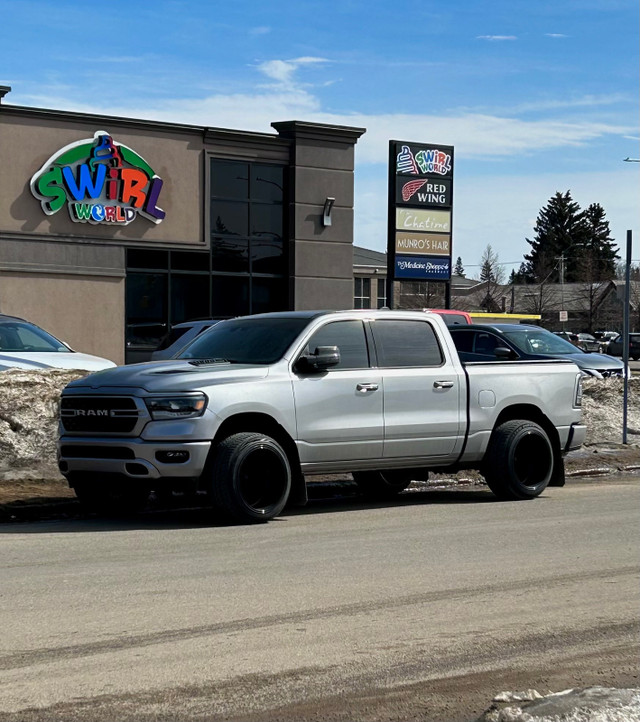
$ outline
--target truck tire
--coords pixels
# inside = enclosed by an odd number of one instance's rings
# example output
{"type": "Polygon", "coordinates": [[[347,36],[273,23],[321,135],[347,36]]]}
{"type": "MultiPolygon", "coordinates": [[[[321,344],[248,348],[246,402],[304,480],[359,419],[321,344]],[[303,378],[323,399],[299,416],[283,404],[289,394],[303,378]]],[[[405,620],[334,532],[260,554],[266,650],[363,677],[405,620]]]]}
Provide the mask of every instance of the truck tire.
{"type": "Polygon", "coordinates": [[[388,499],[392,498],[407,488],[411,482],[411,475],[406,472],[400,471],[391,470],[387,471],[367,471],[353,472],[353,477],[361,494],[370,499],[379,500],[388,499]]]}
{"type": "Polygon", "coordinates": [[[278,442],[265,434],[252,432],[240,432],[227,437],[218,444],[213,464],[212,493],[214,504],[225,516],[235,522],[248,523],[266,522],[278,515],[286,504],[291,488],[292,474],[288,456],[278,442]]]}
{"type": "Polygon", "coordinates": [[[82,507],[88,512],[111,516],[124,516],[137,513],[146,507],[150,496],[150,490],[147,485],[138,481],[129,479],[117,480],[98,478],[94,475],[83,475],[79,477],[75,476],[70,479],[70,483],[82,507]]]}
{"type": "Polygon", "coordinates": [[[490,489],[501,500],[518,500],[533,499],[543,492],[551,480],[554,467],[554,453],[552,445],[544,429],[534,422],[523,420],[512,420],[502,424],[494,430],[483,466],[483,474],[490,489]]]}

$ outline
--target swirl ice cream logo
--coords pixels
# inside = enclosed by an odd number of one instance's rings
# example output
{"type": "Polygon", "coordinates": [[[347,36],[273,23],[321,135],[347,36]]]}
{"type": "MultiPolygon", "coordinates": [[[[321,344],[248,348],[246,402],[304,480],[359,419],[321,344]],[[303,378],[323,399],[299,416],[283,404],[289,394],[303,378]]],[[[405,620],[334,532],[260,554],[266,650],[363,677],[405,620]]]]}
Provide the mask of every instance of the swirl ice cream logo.
{"type": "Polygon", "coordinates": [[[445,175],[451,172],[452,166],[452,160],[451,155],[443,151],[437,149],[421,150],[414,155],[409,146],[403,145],[400,153],[397,154],[396,163],[396,172],[414,175],[425,174],[430,174],[445,175]]]}
{"type": "Polygon", "coordinates": [[[34,174],[30,184],[32,193],[40,202],[45,215],[54,215],[66,204],[71,218],[74,222],[127,225],[140,215],[157,224],[165,218],[165,212],[157,205],[163,182],[143,158],[125,145],[118,143],[105,131],[97,131],[92,139],[81,140],[64,147],[46,161],[39,171],[34,174]]]}

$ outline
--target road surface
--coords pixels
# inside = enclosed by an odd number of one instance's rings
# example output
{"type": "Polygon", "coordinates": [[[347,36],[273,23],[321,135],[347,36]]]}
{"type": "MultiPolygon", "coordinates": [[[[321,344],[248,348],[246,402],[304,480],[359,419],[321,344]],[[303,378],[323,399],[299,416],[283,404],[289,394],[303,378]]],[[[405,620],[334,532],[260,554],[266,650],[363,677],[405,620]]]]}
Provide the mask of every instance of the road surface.
{"type": "Polygon", "coordinates": [[[570,480],[565,488],[551,488],[537,501],[497,502],[487,489],[416,492],[385,505],[364,504],[354,499],[318,502],[264,525],[248,527],[212,525],[205,511],[162,512],[119,523],[94,519],[0,525],[0,619],[0,722],[174,720],[473,720],[500,690],[535,688],[544,693],[574,686],[639,686],[637,672],[640,595],[638,533],[640,517],[640,477],[599,480],[570,480]]]}

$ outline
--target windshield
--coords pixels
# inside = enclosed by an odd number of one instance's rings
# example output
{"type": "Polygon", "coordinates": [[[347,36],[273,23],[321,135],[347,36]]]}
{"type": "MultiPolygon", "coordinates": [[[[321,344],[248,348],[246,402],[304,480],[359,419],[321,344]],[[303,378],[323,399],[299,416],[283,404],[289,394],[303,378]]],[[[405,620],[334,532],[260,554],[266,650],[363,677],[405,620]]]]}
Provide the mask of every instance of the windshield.
{"type": "Polygon", "coordinates": [[[247,317],[220,322],[195,339],[177,358],[184,359],[216,359],[225,360],[231,363],[252,364],[270,364],[280,359],[309,322],[309,318],[273,318],[247,317]]]}
{"type": "Polygon", "coordinates": [[[568,341],[550,332],[543,329],[520,329],[516,327],[514,330],[508,330],[504,331],[504,336],[508,339],[519,349],[526,353],[539,354],[583,354],[581,350],[568,341]]]}
{"type": "Polygon", "coordinates": [[[0,352],[62,352],[67,353],[71,350],[60,341],[35,325],[25,322],[13,321],[0,324],[0,352]]]}

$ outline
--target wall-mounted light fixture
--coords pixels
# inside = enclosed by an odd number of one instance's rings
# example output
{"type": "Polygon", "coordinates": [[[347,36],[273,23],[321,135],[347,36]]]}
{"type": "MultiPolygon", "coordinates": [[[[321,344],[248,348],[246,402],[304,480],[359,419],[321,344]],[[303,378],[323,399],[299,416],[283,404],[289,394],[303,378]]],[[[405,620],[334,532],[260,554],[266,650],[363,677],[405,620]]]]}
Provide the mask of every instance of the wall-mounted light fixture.
{"type": "Polygon", "coordinates": [[[327,227],[332,225],[331,212],[335,201],[335,197],[327,197],[324,203],[323,213],[323,217],[322,222],[323,222],[323,226],[327,227]]]}

